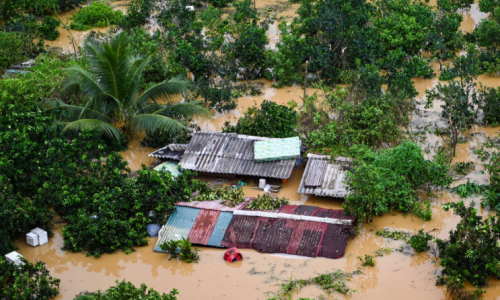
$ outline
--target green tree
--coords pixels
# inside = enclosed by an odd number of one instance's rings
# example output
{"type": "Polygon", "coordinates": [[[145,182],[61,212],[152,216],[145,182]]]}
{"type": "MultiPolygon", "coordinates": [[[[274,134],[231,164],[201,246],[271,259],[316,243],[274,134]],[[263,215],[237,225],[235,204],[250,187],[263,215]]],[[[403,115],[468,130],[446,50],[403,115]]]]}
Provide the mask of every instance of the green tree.
{"type": "Polygon", "coordinates": [[[476,106],[481,102],[476,92],[476,84],[471,80],[458,81],[452,80],[446,86],[440,83],[433,89],[426,92],[427,100],[426,108],[432,107],[432,102],[436,100],[440,100],[444,102],[442,106],[442,116],[448,123],[450,131],[450,141],[452,149],[452,155],[455,156],[456,152],[456,146],[458,142],[458,137],[461,132],[471,128],[477,116],[476,106]]]}
{"type": "Polygon", "coordinates": [[[152,288],[148,290],[147,286],[143,284],[138,288],[136,287],[130,282],[124,280],[120,282],[116,281],[116,286],[111,287],[103,293],[100,290],[95,293],[88,293],[75,297],[74,300],[135,300],[139,299],[144,300],[177,300],[178,291],[174,288],[170,293],[166,294],[165,293],[161,294],[152,288]]]}
{"type": "Polygon", "coordinates": [[[227,122],[223,128],[223,132],[234,132],[240,134],[259,136],[266,137],[283,138],[295,136],[295,126],[297,118],[297,114],[294,109],[284,105],[280,105],[270,101],[265,101],[261,104],[260,108],[254,107],[249,108],[245,113],[244,117],[240,118],[235,126],[231,126],[227,122]]]}
{"type": "Polygon", "coordinates": [[[149,58],[135,57],[129,55],[128,42],[125,34],[119,34],[111,39],[110,43],[102,43],[86,42],[84,46],[90,62],[90,72],[76,66],[67,69],[71,80],[66,84],[67,89],[81,91],[87,100],[84,106],[69,105],[58,100],[52,103],[54,107],[60,108],[67,112],[65,123],[64,131],[96,130],[108,136],[120,140],[123,133],[130,134],[140,130],[151,132],[161,128],[175,132],[187,129],[183,123],[173,118],[166,116],[167,113],[183,118],[189,118],[195,116],[208,116],[210,112],[198,102],[171,103],[177,96],[188,94],[189,82],[184,79],[176,78],[157,84],[142,92],[138,89],[142,73],[149,62],[149,58]]]}
{"type": "Polygon", "coordinates": [[[15,265],[5,260],[2,254],[0,258],[0,296],[3,299],[16,299],[31,300],[40,299],[47,300],[52,299],[59,294],[58,289],[60,283],[59,279],[51,277],[45,265],[45,263],[41,262],[32,263],[23,258],[21,259],[23,264],[19,265],[15,265]]]}
{"type": "Polygon", "coordinates": [[[443,205],[445,211],[452,209],[456,215],[460,216],[461,220],[455,229],[450,231],[450,235],[448,239],[442,240],[438,239],[439,255],[441,259],[440,264],[443,268],[442,274],[438,280],[438,284],[445,284],[456,283],[463,288],[465,281],[469,281],[474,287],[481,287],[486,285],[489,275],[500,279],[500,248],[498,242],[500,235],[500,219],[496,216],[491,215],[483,218],[473,206],[466,207],[462,201],[457,203],[447,203],[443,205]]]}
{"type": "Polygon", "coordinates": [[[384,150],[375,153],[370,152],[358,158],[358,165],[347,175],[346,184],[350,193],[345,199],[343,206],[347,213],[367,222],[371,222],[374,216],[378,216],[394,210],[413,213],[422,219],[427,220],[431,219],[430,203],[423,203],[417,194],[419,190],[427,191],[435,187],[445,187],[451,183],[451,178],[447,176],[448,166],[426,160],[419,146],[410,142],[404,142],[392,149],[384,150]]]}

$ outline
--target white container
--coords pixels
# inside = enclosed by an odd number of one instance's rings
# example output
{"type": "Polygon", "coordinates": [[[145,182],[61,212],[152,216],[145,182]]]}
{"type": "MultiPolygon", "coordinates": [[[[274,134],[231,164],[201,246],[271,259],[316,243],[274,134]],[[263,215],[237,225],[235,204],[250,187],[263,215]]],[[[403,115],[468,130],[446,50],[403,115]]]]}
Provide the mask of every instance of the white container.
{"type": "Polygon", "coordinates": [[[260,179],[259,182],[259,187],[260,189],[264,189],[266,186],[266,179],[260,179]]]}
{"type": "Polygon", "coordinates": [[[31,232],[27,234],[26,235],[26,240],[27,244],[31,245],[32,246],[38,246],[39,244],[39,239],[38,235],[32,232],[31,232]]]}
{"type": "Polygon", "coordinates": [[[194,6],[186,6],[186,9],[190,11],[194,11],[195,10],[194,6]]]}
{"type": "Polygon", "coordinates": [[[47,243],[48,243],[48,235],[46,231],[40,228],[36,228],[30,231],[38,236],[39,245],[43,245],[47,243]]]}
{"type": "Polygon", "coordinates": [[[19,259],[22,258],[23,258],[23,256],[17,252],[15,251],[12,252],[7,254],[6,253],[5,257],[7,261],[16,265],[20,265],[24,263],[19,259]]]}

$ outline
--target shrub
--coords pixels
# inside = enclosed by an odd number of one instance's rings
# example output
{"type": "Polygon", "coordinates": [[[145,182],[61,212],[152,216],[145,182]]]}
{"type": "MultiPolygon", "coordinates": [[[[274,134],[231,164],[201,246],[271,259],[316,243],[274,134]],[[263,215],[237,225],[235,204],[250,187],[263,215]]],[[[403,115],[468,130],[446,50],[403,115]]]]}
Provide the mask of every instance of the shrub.
{"type": "Polygon", "coordinates": [[[266,137],[281,138],[285,138],[295,136],[295,127],[297,118],[297,114],[293,108],[266,100],[261,104],[260,108],[254,107],[249,108],[242,118],[239,119],[235,127],[226,123],[223,129],[223,132],[233,132],[241,134],[266,137]]]}
{"type": "Polygon", "coordinates": [[[205,201],[222,200],[226,200],[220,203],[230,207],[233,207],[245,201],[246,200],[243,192],[241,188],[223,187],[224,188],[207,189],[203,191],[197,196],[193,198],[193,201],[205,201]]]}
{"type": "Polygon", "coordinates": [[[370,255],[365,255],[365,256],[364,260],[363,258],[359,256],[358,259],[362,262],[362,266],[375,266],[375,263],[372,256],[370,255]]]}
{"type": "Polygon", "coordinates": [[[417,235],[415,235],[410,238],[409,243],[416,252],[421,252],[429,250],[428,241],[433,239],[431,238],[433,238],[430,234],[426,233],[423,232],[423,229],[420,229],[417,235]]]}
{"type": "Polygon", "coordinates": [[[13,64],[21,62],[22,60],[26,58],[25,54],[23,50],[25,43],[27,42],[21,33],[15,32],[6,32],[0,31],[0,72],[8,68],[13,64]]]}
{"type": "Polygon", "coordinates": [[[88,293],[88,292],[74,298],[74,300],[134,300],[138,299],[147,300],[177,300],[178,291],[174,288],[169,294],[161,294],[152,288],[148,290],[146,285],[142,283],[139,288],[136,287],[130,282],[124,280],[121,282],[116,281],[116,286],[111,287],[103,293],[100,291],[93,293],[88,293]]]}
{"type": "Polygon", "coordinates": [[[500,278],[500,270],[498,266],[500,262],[500,247],[498,243],[500,236],[498,229],[500,225],[500,217],[491,215],[484,218],[477,212],[473,205],[466,207],[462,201],[457,203],[447,203],[443,205],[445,211],[453,209],[455,214],[461,217],[461,221],[457,226],[455,230],[451,230],[449,238],[445,240],[437,239],[441,261],[440,264],[443,268],[442,275],[438,280],[438,284],[445,284],[448,282],[456,282],[460,287],[464,287],[464,282],[468,281],[476,287],[481,287],[485,285],[489,276],[500,278]]]}
{"type": "Polygon", "coordinates": [[[57,29],[58,28],[61,22],[49,16],[46,16],[43,20],[41,24],[39,29],[40,35],[43,38],[53,41],[57,39],[59,37],[60,33],[57,29]]]}
{"type": "Polygon", "coordinates": [[[23,264],[18,266],[6,261],[2,255],[0,258],[0,297],[3,299],[24,299],[28,300],[35,299],[52,299],[59,294],[58,289],[60,281],[59,279],[51,277],[43,262],[32,263],[22,258],[23,264]]]}
{"type": "Polygon", "coordinates": [[[189,238],[187,239],[183,238],[180,240],[171,240],[160,245],[160,247],[163,251],[167,251],[169,254],[169,260],[175,258],[179,258],[180,260],[184,260],[189,263],[192,262],[197,262],[199,259],[198,251],[196,247],[193,247],[191,243],[189,238]]]}
{"type": "Polygon", "coordinates": [[[256,199],[251,200],[247,206],[245,208],[249,209],[262,210],[273,210],[281,207],[286,204],[289,204],[289,201],[287,199],[283,198],[274,197],[270,195],[266,194],[262,195],[258,195],[256,199]]]}
{"type": "Polygon", "coordinates": [[[448,166],[426,160],[419,146],[411,142],[404,142],[394,148],[367,154],[359,159],[358,165],[352,172],[348,172],[346,183],[348,190],[352,192],[346,197],[343,206],[347,213],[368,222],[372,221],[373,217],[396,209],[402,212],[411,212],[428,221],[431,217],[430,203],[422,203],[417,194],[417,189],[429,190],[433,187],[442,187],[447,186],[451,183],[451,179],[447,174],[448,166]]]}
{"type": "Polygon", "coordinates": [[[122,21],[123,17],[123,13],[119,10],[115,11],[109,6],[103,2],[97,1],[93,1],[89,6],[85,7],[80,10],[72,17],[73,19],[72,23],[70,24],[70,28],[76,30],[87,30],[93,27],[104,27],[112,25],[118,25],[122,21]]]}

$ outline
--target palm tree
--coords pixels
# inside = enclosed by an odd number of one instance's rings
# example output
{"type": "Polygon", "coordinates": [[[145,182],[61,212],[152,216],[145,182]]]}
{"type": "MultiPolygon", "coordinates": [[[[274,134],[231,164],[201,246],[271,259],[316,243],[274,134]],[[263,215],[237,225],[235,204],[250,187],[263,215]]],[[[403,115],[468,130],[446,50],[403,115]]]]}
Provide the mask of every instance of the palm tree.
{"type": "Polygon", "coordinates": [[[139,88],[142,73],[149,62],[149,58],[138,56],[132,56],[128,50],[128,41],[124,33],[113,37],[109,43],[85,42],[84,51],[88,54],[90,65],[89,72],[78,66],[74,66],[67,69],[70,78],[64,89],[75,91],[79,90],[85,97],[86,103],[82,106],[68,104],[58,100],[53,101],[52,105],[63,109],[66,113],[63,131],[80,131],[85,129],[99,132],[113,138],[120,140],[123,133],[130,135],[135,132],[144,130],[149,133],[159,130],[167,130],[175,134],[188,128],[178,119],[199,116],[207,116],[211,114],[199,101],[176,103],[172,100],[180,99],[189,93],[190,84],[188,80],[177,77],[163,82],[141,92],[139,88]]]}

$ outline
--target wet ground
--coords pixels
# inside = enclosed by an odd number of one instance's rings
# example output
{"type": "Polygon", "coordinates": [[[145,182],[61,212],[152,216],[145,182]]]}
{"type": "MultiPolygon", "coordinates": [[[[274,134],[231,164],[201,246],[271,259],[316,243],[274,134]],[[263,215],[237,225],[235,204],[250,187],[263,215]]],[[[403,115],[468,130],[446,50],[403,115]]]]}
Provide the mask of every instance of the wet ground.
{"type": "MultiPolygon", "coordinates": [[[[156,239],[151,239],[148,246],[139,248],[130,255],[120,252],[98,258],[86,257],[84,253],[68,253],[61,250],[63,242],[60,232],[56,231],[48,244],[33,248],[19,240],[20,253],[30,261],[43,260],[53,275],[61,279],[60,295],[57,299],[72,299],[76,293],[86,290],[105,289],[114,284],[115,280],[128,280],[136,284],[144,283],[164,293],[176,287],[180,291],[179,299],[266,299],[278,291],[282,282],[288,279],[306,279],[321,273],[332,272],[338,269],[349,272],[359,269],[364,273],[354,276],[347,286],[357,291],[349,297],[336,293],[332,294],[332,299],[446,299],[444,288],[435,286],[436,277],[440,271],[438,262],[429,252],[411,255],[393,250],[402,246],[402,242],[389,240],[375,235],[376,231],[385,227],[415,232],[422,228],[441,238],[446,238],[450,229],[454,228],[459,221],[453,214],[442,210],[442,204],[451,201],[460,201],[459,196],[444,190],[432,202],[433,220],[425,222],[417,218],[399,213],[388,213],[381,217],[377,217],[372,224],[361,224],[358,235],[349,241],[345,257],[335,260],[320,258],[293,258],[259,253],[253,250],[243,250],[244,260],[231,264],[222,260],[223,250],[204,247],[200,248],[200,262],[195,264],[166,260],[168,255],[152,252],[156,239]],[[384,255],[376,258],[376,267],[361,267],[357,256],[372,255],[381,248],[391,248],[390,252],[384,251],[384,255]]],[[[423,105],[425,90],[436,85],[439,80],[415,78],[414,82],[419,94],[420,104],[411,125],[413,132],[427,131],[415,137],[430,158],[442,142],[442,138],[433,133],[435,127],[444,129],[447,125],[440,119],[440,108],[438,103],[431,109],[425,109],[423,105]]],[[[225,114],[216,115],[211,119],[198,121],[204,131],[219,131],[225,121],[235,122],[250,106],[269,100],[284,104],[291,100],[300,101],[298,95],[302,94],[302,87],[274,88],[267,82],[262,96],[240,98],[238,108],[225,114]]],[[[452,162],[474,161],[476,169],[463,178],[457,177],[452,186],[470,181],[482,184],[488,183],[488,175],[482,173],[484,162],[471,149],[479,147],[489,138],[498,137],[500,128],[475,126],[466,135],[467,141],[457,145],[457,155],[452,162]]],[[[296,169],[277,196],[290,198],[293,204],[305,204],[331,208],[341,208],[341,201],[337,199],[300,196],[297,192],[304,165],[296,169]]],[[[133,139],[128,150],[122,153],[132,169],[139,169],[141,163],[149,164],[153,161],[146,155],[155,149],[141,147],[138,139],[133,139]]],[[[476,5],[469,11],[464,11],[464,21],[461,28],[465,31],[471,31],[484,15],[480,13],[476,5]]],[[[489,280],[484,299],[500,299],[500,280],[489,280]]],[[[301,297],[317,298],[324,292],[312,286],[303,289],[294,299],[301,297]]],[[[240,179],[250,184],[244,190],[246,196],[254,196],[261,192],[251,188],[254,183],[250,178],[239,178],[228,181],[236,183],[240,179]]],[[[499,78],[480,76],[478,81],[487,86],[500,86],[499,78]]],[[[294,4],[279,13],[279,16],[293,16],[298,5],[294,4]]],[[[257,8],[281,3],[275,0],[257,1],[257,8]]],[[[270,27],[270,38],[277,40],[276,28],[270,27]]],[[[482,214],[486,215],[490,212],[476,204],[482,214]]],[[[62,47],[65,42],[65,36],[62,41],[53,43],[62,47]]],[[[480,198],[466,198],[466,204],[480,198]]],[[[209,182],[218,178],[204,178],[209,182]]]]}

